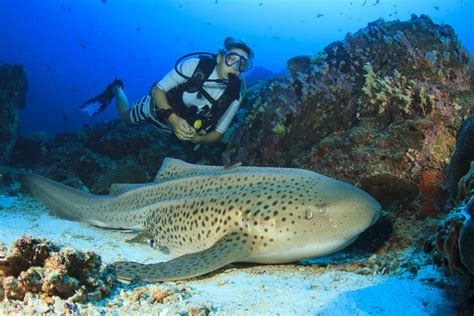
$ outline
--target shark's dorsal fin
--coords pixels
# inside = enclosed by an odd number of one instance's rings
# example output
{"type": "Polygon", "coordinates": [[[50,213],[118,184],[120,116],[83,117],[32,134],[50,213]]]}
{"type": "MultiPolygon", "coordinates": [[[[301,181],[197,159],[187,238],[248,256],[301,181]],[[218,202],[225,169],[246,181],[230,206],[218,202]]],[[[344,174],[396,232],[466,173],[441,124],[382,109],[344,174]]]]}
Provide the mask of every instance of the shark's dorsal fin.
{"type": "Polygon", "coordinates": [[[160,169],[157,174],[154,181],[159,182],[185,177],[199,175],[206,175],[211,174],[223,169],[223,167],[213,166],[209,166],[193,164],[177,159],[168,157],[164,159],[160,169]]]}
{"type": "Polygon", "coordinates": [[[146,184],[140,184],[142,183],[137,184],[119,183],[113,183],[110,188],[109,195],[119,195],[121,194],[140,187],[144,186],[146,184]]]}
{"type": "Polygon", "coordinates": [[[259,172],[259,170],[271,174],[296,174],[309,172],[305,170],[289,168],[276,168],[266,167],[263,170],[261,167],[243,166],[241,162],[237,162],[225,165],[226,166],[213,166],[193,164],[174,158],[165,158],[155,178],[154,182],[160,182],[195,176],[212,176],[233,173],[259,172]]]}

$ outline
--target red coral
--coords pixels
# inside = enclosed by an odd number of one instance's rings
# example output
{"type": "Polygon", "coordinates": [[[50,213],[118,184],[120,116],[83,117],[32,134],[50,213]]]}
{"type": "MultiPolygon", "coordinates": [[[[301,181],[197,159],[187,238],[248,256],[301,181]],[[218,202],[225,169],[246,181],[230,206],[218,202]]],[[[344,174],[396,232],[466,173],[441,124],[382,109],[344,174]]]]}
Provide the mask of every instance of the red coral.
{"type": "Polygon", "coordinates": [[[440,209],[442,201],[440,200],[441,192],[441,184],[444,178],[441,173],[433,172],[425,172],[421,174],[418,186],[420,191],[421,199],[421,213],[422,217],[432,216],[436,214],[439,209],[440,209]]]}

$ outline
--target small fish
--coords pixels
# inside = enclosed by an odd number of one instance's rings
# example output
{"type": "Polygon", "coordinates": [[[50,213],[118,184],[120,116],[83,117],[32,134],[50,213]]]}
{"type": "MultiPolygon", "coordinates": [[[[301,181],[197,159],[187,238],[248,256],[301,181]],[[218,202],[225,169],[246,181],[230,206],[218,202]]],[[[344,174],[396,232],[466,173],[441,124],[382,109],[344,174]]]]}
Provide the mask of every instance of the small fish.
{"type": "Polygon", "coordinates": [[[324,16],[324,14],[320,14],[318,11],[316,18],[319,18],[324,16]]]}
{"type": "Polygon", "coordinates": [[[136,27],[136,31],[141,31],[142,29],[142,27],[138,27],[137,29],[136,27]]]}
{"type": "Polygon", "coordinates": [[[259,3],[259,6],[262,6],[263,4],[264,3],[259,3]]]}
{"type": "Polygon", "coordinates": [[[439,10],[439,6],[435,6],[433,7],[437,10],[439,10]]]}
{"type": "Polygon", "coordinates": [[[86,46],[85,42],[81,41],[80,44],[81,48],[83,49],[87,49],[87,44],[86,46]]]}

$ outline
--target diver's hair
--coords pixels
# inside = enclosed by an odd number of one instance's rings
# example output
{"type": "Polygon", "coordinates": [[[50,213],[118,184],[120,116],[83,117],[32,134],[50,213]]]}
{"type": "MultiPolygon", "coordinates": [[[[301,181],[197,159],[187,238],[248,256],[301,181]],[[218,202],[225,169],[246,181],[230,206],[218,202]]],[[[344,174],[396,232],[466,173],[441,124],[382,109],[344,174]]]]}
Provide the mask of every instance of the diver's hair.
{"type": "Polygon", "coordinates": [[[228,51],[234,49],[240,49],[247,53],[249,57],[250,60],[254,57],[254,53],[252,50],[245,41],[240,39],[236,39],[232,37],[227,37],[224,41],[224,48],[221,49],[217,52],[221,55],[224,55],[226,51],[228,51]]]}

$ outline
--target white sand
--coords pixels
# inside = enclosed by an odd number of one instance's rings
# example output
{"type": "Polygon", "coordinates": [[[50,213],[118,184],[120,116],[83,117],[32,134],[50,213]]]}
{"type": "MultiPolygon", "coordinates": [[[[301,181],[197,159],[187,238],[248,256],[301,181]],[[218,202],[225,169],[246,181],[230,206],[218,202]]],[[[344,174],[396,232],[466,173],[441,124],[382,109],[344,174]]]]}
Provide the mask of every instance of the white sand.
{"type": "MultiPolygon", "coordinates": [[[[206,306],[217,314],[246,315],[422,315],[455,315],[454,304],[448,293],[449,287],[439,288],[435,284],[446,284],[442,274],[429,264],[421,267],[416,277],[407,272],[396,276],[378,275],[367,276],[341,271],[329,271],[319,274],[309,271],[302,266],[258,266],[237,269],[232,267],[210,277],[186,282],[180,282],[180,286],[186,287],[192,294],[174,305],[166,304],[155,304],[154,309],[144,305],[126,305],[114,314],[145,311],[157,313],[161,311],[163,315],[178,313],[190,305],[206,306]]],[[[144,262],[152,262],[168,260],[167,256],[144,245],[126,243],[133,235],[103,230],[77,223],[50,217],[40,203],[29,197],[10,197],[0,196],[0,241],[10,247],[15,240],[26,234],[36,237],[44,237],[61,244],[94,251],[101,255],[105,263],[126,259],[144,262]]],[[[7,309],[6,303],[0,303],[0,314],[7,309]]],[[[160,285],[150,285],[150,290],[160,285]]]]}

